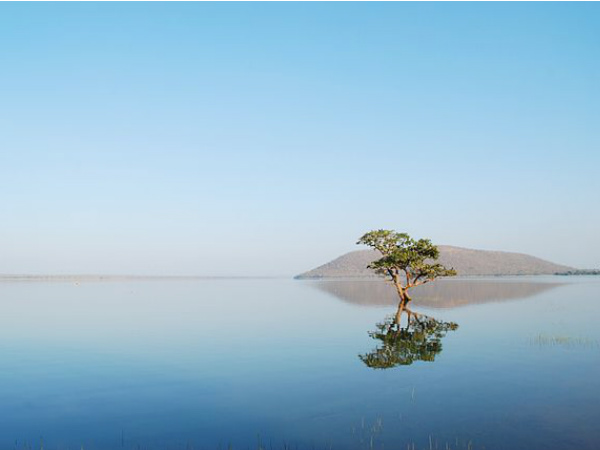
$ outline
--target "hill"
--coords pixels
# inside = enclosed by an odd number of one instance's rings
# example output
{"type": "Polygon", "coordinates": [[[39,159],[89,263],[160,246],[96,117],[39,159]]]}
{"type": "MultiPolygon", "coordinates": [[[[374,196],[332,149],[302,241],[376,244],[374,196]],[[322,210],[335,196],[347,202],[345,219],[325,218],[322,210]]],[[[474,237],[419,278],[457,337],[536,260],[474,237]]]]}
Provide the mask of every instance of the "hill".
{"type": "MultiPolygon", "coordinates": [[[[572,271],[571,267],[560,265],[529,255],[518,253],[478,250],[450,246],[438,245],[440,252],[439,262],[448,267],[453,267],[457,272],[459,276],[510,275],[538,275],[572,271]]],[[[297,279],[331,278],[371,278],[376,276],[372,270],[365,268],[368,264],[379,257],[378,251],[368,249],[350,252],[314,269],[296,276],[297,279]]]]}

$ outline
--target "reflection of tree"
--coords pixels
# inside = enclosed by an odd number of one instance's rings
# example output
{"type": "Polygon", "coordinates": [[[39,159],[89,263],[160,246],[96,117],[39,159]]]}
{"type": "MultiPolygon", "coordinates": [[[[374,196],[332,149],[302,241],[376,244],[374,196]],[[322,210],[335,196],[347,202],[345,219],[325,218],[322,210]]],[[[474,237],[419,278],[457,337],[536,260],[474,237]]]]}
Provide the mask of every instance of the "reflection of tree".
{"type": "Polygon", "coordinates": [[[434,361],[436,355],[442,351],[442,339],[449,330],[457,330],[458,324],[451,322],[443,322],[422,314],[416,313],[405,307],[400,306],[396,315],[388,317],[381,323],[377,324],[378,330],[368,333],[372,338],[381,341],[381,345],[369,353],[358,356],[369,367],[379,369],[386,369],[401,365],[409,365],[416,361],[434,361]],[[401,322],[403,313],[407,314],[407,322],[404,328],[401,322]]]}

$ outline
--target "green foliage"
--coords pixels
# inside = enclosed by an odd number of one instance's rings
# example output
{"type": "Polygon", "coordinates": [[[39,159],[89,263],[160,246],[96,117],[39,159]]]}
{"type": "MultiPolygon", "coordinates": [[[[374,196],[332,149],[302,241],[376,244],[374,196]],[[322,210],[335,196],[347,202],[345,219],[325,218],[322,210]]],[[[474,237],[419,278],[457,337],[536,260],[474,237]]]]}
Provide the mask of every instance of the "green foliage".
{"type": "Polygon", "coordinates": [[[381,345],[369,353],[359,356],[367,366],[374,368],[388,368],[400,365],[409,365],[416,361],[433,361],[442,349],[441,340],[449,330],[454,330],[459,326],[451,322],[444,322],[410,311],[406,305],[412,300],[406,291],[412,287],[427,283],[439,277],[456,275],[456,271],[437,262],[440,250],[427,239],[415,240],[405,233],[399,233],[392,230],[375,230],[367,233],[358,240],[357,244],[363,244],[373,248],[381,254],[381,258],[371,263],[368,267],[387,277],[395,284],[400,300],[398,311],[395,317],[378,324],[378,331],[370,333],[371,337],[380,341],[381,345]],[[408,315],[407,327],[402,328],[400,323],[403,312],[408,315]]]}
{"type": "Polygon", "coordinates": [[[367,354],[359,355],[360,359],[369,367],[377,369],[386,369],[401,365],[409,365],[416,361],[427,361],[432,362],[442,350],[442,339],[448,331],[457,330],[458,324],[451,322],[442,322],[430,317],[422,316],[421,320],[413,320],[403,329],[392,315],[382,323],[377,324],[378,330],[369,333],[372,338],[381,342],[380,346],[367,354]]]}
{"type": "Polygon", "coordinates": [[[398,286],[404,289],[429,282],[439,277],[456,275],[456,270],[447,268],[436,262],[439,256],[439,249],[428,239],[415,240],[405,233],[399,233],[392,230],[375,230],[367,233],[358,240],[357,244],[363,244],[378,250],[383,257],[371,263],[368,267],[383,275],[388,276],[398,286]]]}

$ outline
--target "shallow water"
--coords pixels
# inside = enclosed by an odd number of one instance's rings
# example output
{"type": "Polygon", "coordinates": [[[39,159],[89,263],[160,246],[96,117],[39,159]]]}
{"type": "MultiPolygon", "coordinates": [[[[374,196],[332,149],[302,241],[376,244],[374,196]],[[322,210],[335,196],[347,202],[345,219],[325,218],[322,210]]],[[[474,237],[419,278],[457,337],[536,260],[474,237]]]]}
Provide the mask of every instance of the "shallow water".
{"type": "Polygon", "coordinates": [[[376,281],[229,280],[62,283],[0,282],[0,448],[97,449],[237,448],[380,449],[426,448],[547,449],[597,449],[600,445],[600,327],[600,277],[584,277],[534,277],[442,280],[414,294],[413,309],[444,321],[455,321],[460,327],[442,337],[431,361],[420,361],[383,370],[370,368],[359,358],[381,344],[367,333],[396,309],[394,295],[376,281]]]}

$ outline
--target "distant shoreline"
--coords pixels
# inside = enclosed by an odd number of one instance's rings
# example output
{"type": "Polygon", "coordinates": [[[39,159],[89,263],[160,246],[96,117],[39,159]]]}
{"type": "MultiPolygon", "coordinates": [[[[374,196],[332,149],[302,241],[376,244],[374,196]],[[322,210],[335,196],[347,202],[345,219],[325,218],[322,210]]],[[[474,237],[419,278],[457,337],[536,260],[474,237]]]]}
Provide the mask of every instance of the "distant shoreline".
{"type": "MultiPolygon", "coordinates": [[[[472,280],[483,279],[506,278],[535,277],[544,278],[542,277],[565,276],[600,275],[600,270],[591,269],[589,270],[583,270],[564,272],[549,273],[545,274],[541,273],[537,274],[484,274],[460,275],[453,277],[441,277],[437,280],[451,281],[460,280],[472,280]]],[[[331,280],[336,281],[375,281],[379,280],[383,281],[387,281],[385,277],[376,275],[370,276],[310,276],[298,275],[293,278],[300,281],[327,281],[331,280]]]]}
{"type": "MultiPolygon", "coordinates": [[[[141,281],[197,281],[240,280],[256,280],[283,279],[305,281],[368,281],[385,280],[377,276],[366,277],[362,276],[354,277],[349,276],[341,277],[306,277],[298,276],[294,277],[286,276],[175,276],[131,275],[50,275],[0,274],[0,283],[5,282],[118,282],[141,281]]],[[[548,274],[505,274],[483,275],[460,275],[454,279],[473,280],[481,279],[498,278],[542,277],[553,276],[579,276],[600,275],[600,270],[591,269],[548,274]]]]}
{"type": "Polygon", "coordinates": [[[556,275],[564,276],[579,275],[600,275],[600,269],[575,269],[577,270],[572,270],[564,272],[558,272],[553,275],[556,275]]]}
{"type": "Polygon", "coordinates": [[[0,282],[5,281],[57,281],[80,282],[120,281],[197,281],[206,280],[259,279],[285,279],[290,277],[284,276],[182,276],[138,275],[91,275],[87,274],[45,275],[19,274],[0,274],[0,282]]]}

